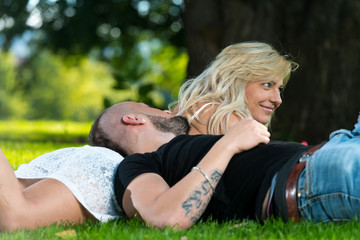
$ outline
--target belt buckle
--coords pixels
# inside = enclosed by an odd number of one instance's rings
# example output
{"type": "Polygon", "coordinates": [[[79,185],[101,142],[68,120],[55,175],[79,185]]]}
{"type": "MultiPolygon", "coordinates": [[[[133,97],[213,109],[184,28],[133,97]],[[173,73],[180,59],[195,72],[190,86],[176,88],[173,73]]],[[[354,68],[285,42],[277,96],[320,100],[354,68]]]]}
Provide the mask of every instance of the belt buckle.
{"type": "Polygon", "coordinates": [[[306,154],[302,156],[301,156],[298,161],[299,163],[302,162],[308,161],[308,159],[313,155],[311,154],[306,154]]]}

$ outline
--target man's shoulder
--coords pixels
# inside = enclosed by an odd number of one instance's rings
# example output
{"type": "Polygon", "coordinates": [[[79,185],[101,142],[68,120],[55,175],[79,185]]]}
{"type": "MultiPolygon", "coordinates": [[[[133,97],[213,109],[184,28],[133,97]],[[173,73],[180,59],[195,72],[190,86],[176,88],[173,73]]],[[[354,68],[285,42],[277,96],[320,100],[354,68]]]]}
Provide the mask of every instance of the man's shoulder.
{"type": "Polygon", "coordinates": [[[159,151],[166,153],[170,152],[173,154],[175,153],[187,151],[194,152],[202,151],[206,151],[214,145],[214,143],[222,136],[212,135],[179,135],[171,140],[169,143],[165,144],[159,148],[159,151]]]}
{"type": "Polygon", "coordinates": [[[179,135],[172,139],[169,143],[172,143],[184,141],[195,141],[193,142],[200,141],[217,141],[220,137],[221,139],[222,135],[208,135],[201,134],[197,135],[179,135]]]}

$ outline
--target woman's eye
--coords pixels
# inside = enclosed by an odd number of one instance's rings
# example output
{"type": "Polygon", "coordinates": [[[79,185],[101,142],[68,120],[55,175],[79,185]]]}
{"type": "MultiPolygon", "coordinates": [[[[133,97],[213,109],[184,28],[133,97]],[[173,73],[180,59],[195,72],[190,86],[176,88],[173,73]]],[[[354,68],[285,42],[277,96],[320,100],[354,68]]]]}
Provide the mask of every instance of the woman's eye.
{"type": "Polygon", "coordinates": [[[271,83],[263,83],[263,86],[268,88],[271,87],[271,83]]]}
{"type": "Polygon", "coordinates": [[[279,92],[283,92],[283,89],[285,88],[282,87],[278,88],[278,90],[279,92]]]}

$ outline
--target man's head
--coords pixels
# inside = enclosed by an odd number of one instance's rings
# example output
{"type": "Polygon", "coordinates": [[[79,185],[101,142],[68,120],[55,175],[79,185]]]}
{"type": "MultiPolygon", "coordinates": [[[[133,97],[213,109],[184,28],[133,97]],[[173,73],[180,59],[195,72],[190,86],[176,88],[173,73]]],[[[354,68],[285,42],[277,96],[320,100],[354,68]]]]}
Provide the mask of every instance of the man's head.
{"type": "Polygon", "coordinates": [[[151,142],[156,143],[159,138],[166,136],[166,137],[187,134],[189,130],[189,126],[185,118],[171,115],[168,111],[164,111],[154,108],[152,108],[145,104],[133,102],[122,102],[107,109],[97,117],[91,129],[89,136],[90,145],[106,147],[114,150],[125,156],[129,155],[135,151],[136,146],[144,147],[145,148],[150,145],[151,142]]]}

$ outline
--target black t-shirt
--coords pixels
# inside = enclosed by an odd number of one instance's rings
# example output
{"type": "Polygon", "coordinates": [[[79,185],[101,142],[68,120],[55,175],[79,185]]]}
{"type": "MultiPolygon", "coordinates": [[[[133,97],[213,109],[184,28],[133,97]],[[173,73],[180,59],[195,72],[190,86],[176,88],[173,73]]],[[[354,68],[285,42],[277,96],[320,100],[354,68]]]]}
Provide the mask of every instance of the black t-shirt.
{"type": "MultiPolygon", "coordinates": [[[[309,148],[298,143],[276,141],[272,140],[269,144],[259,146],[245,152],[234,155],[217,186],[210,202],[202,217],[205,218],[209,216],[220,221],[234,218],[243,219],[243,218],[254,219],[258,218],[263,201],[271,183],[271,179],[290,158],[297,152],[303,149],[309,148]]],[[[198,163],[211,148],[221,136],[207,135],[182,135],[175,138],[168,143],[161,146],[157,151],[150,153],[130,155],[123,160],[118,167],[115,179],[115,194],[118,202],[122,207],[122,200],[125,189],[133,179],[141,174],[150,172],[158,174],[167,182],[170,187],[174,185],[190,172],[193,166],[197,165],[198,163]]]]}

